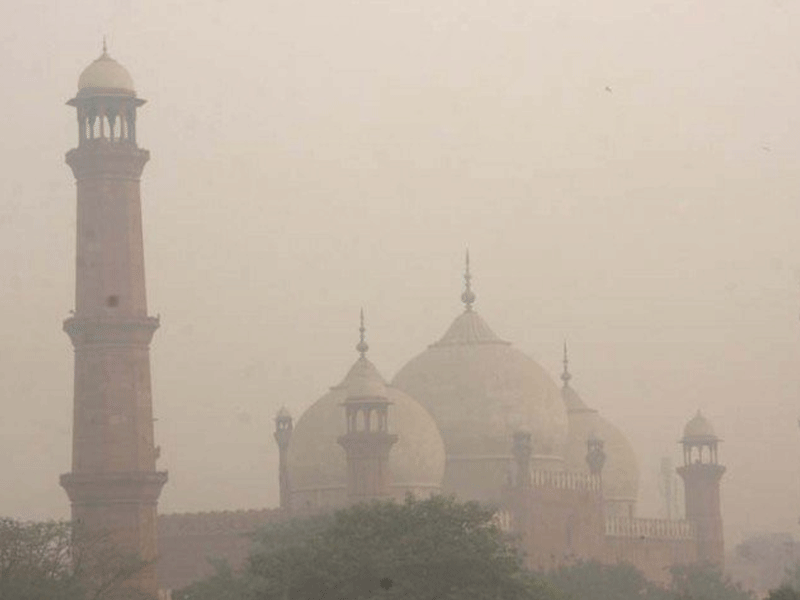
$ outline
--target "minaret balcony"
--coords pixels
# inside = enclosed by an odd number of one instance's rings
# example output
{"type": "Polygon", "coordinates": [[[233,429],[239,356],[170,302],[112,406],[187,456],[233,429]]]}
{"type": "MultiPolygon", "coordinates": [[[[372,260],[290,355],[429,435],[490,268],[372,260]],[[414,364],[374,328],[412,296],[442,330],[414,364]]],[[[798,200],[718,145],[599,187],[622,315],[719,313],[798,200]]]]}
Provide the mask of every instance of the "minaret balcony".
{"type": "Polygon", "coordinates": [[[65,320],[63,326],[64,331],[69,335],[75,347],[96,344],[127,345],[134,345],[149,346],[154,332],[158,329],[160,322],[158,318],[150,317],[113,317],[81,317],[75,316],[65,320]]]}

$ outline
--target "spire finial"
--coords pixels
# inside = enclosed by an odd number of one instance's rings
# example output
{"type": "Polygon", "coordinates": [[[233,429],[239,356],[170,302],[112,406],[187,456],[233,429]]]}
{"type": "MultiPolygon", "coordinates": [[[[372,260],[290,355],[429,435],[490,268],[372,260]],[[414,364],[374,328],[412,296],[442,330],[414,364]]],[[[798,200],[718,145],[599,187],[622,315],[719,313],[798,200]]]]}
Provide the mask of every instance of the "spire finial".
{"type": "Polygon", "coordinates": [[[369,347],[365,340],[364,312],[362,307],[360,314],[360,326],[359,330],[360,334],[360,340],[355,349],[360,353],[361,358],[365,358],[367,352],[369,347]]]}
{"type": "Polygon", "coordinates": [[[107,40],[105,34],[103,37],[103,46],[102,44],[103,53],[102,51],[103,56],[107,56],[107,40]]]}
{"type": "Polygon", "coordinates": [[[563,371],[561,377],[564,387],[568,386],[571,378],[572,377],[569,371],[569,364],[567,344],[565,339],[563,349],[563,371]]]}
{"type": "Polygon", "coordinates": [[[471,311],[473,303],[475,302],[476,296],[471,287],[471,279],[469,250],[467,247],[465,258],[465,271],[464,275],[465,289],[461,296],[462,303],[464,302],[466,311],[471,311]]]}

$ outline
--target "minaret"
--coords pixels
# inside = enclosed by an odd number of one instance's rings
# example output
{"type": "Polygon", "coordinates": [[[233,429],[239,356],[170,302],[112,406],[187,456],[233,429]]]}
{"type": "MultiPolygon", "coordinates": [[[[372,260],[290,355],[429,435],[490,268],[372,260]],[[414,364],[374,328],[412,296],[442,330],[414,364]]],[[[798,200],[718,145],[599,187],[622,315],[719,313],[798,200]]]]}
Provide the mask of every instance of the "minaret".
{"type": "Polygon", "coordinates": [[[280,409],[275,418],[275,426],[274,437],[278,445],[279,451],[279,479],[280,501],[280,508],[288,513],[291,509],[291,492],[288,471],[287,459],[288,449],[293,429],[293,421],[291,415],[285,406],[280,409]]]}
{"type": "Polygon", "coordinates": [[[373,499],[389,497],[390,493],[391,474],[389,468],[389,452],[399,437],[388,432],[388,408],[390,404],[385,383],[373,365],[366,357],[368,346],[365,340],[365,329],[362,309],[360,329],[360,341],[356,347],[360,356],[348,375],[347,397],[344,403],[346,420],[346,434],[337,439],[346,452],[348,477],[347,490],[349,502],[356,503],[373,499]]]}
{"type": "Polygon", "coordinates": [[[676,470],[684,481],[686,519],[694,522],[697,530],[698,542],[698,560],[712,563],[723,569],[724,563],[724,546],[720,499],[720,480],[725,471],[725,467],[719,464],[717,449],[719,440],[708,420],[698,411],[695,417],[686,425],[681,443],[683,447],[684,464],[676,470]]]}
{"type": "MultiPolygon", "coordinates": [[[[158,497],[168,473],[156,470],[157,451],[154,441],[149,352],[149,343],[160,322],[147,314],[139,179],[150,152],[136,146],[136,111],[145,101],[136,97],[132,80],[126,69],[108,56],[104,43],[103,54],[83,71],[79,79],[77,96],[66,103],[77,108],[78,147],[65,154],[77,182],[76,291],[74,314],[63,323],[75,349],[72,471],[59,479],[71,500],[73,520],[81,524],[87,533],[109,535],[119,552],[151,562],[157,558],[156,521],[158,497]]],[[[158,588],[153,564],[138,574],[132,584],[154,596],[158,588]]]]}
{"type": "Polygon", "coordinates": [[[602,471],[606,461],[606,456],[604,448],[604,441],[599,438],[595,433],[591,433],[587,440],[587,451],[586,460],[590,473],[594,476],[601,477],[602,471]]]}

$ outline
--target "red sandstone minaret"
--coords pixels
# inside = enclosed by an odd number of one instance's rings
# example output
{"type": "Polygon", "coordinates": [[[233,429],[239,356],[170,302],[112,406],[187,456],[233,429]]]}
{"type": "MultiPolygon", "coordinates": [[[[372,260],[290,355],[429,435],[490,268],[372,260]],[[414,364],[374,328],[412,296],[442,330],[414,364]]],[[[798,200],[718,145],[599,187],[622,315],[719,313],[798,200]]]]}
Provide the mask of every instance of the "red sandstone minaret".
{"type": "MultiPolygon", "coordinates": [[[[83,71],[78,82],[78,93],[68,104],[77,108],[78,147],[65,154],[77,182],[76,294],[74,315],[63,323],[75,349],[72,472],[61,476],[61,483],[71,500],[73,520],[80,522],[86,531],[109,534],[120,552],[154,562],[157,552],[156,516],[157,500],[168,473],[156,471],[157,449],[154,442],[149,353],[149,343],[160,322],[147,314],[139,178],[150,154],[136,145],[136,111],[145,101],[136,97],[132,80],[126,69],[108,56],[104,43],[103,54],[83,71]]],[[[158,592],[154,566],[141,571],[134,584],[152,596],[158,592]]]]}
{"type": "Polygon", "coordinates": [[[686,425],[681,443],[683,447],[684,464],[676,470],[684,481],[686,519],[694,522],[697,531],[698,553],[698,560],[711,563],[724,568],[724,546],[720,499],[720,480],[726,468],[718,463],[718,446],[719,440],[708,420],[698,411],[695,417],[686,425]]]}
{"type": "Polygon", "coordinates": [[[360,341],[356,348],[361,356],[351,369],[346,379],[347,387],[347,397],[344,404],[346,419],[346,434],[339,437],[338,442],[346,451],[348,477],[347,489],[349,502],[354,503],[390,496],[391,475],[389,467],[389,453],[399,436],[389,433],[388,420],[388,408],[390,404],[385,383],[373,365],[366,357],[368,346],[364,337],[365,327],[361,311],[360,341]]]}

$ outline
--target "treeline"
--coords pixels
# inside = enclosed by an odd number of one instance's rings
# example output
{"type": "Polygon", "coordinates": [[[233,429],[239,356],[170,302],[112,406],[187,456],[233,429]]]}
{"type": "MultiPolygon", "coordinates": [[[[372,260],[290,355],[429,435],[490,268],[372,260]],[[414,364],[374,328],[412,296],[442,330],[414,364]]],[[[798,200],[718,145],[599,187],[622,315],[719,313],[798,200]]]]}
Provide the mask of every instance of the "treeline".
{"type": "MultiPolygon", "coordinates": [[[[685,566],[672,569],[670,585],[654,585],[632,566],[583,562],[545,573],[527,572],[512,539],[501,531],[490,508],[473,502],[463,503],[439,495],[422,501],[409,497],[403,502],[377,502],[359,505],[327,515],[269,525],[254,535],[252,552],[242,569],[235,571],[223,562],[217,563],[215,575],[173,593],[172,600],[562,600],[759,600],[711,566],[685,566]]],[[[116,554],[105,539],[86,536],[64,523],[22,523],[9,519],[0,519],[0,600],[145,600],[126,584],[148,565],[116,554]]],[[[789,584],[768,594],[768,600],[800,600],[800,592],[789,584]]]]}
{"type": "MultiPolygon", "coordinates": [[[[257,533],[252,553],[242,571],[236,573],[223,563],[216,564],[216,575],[173,594],[173,600],[338,600],[377,599],[430,600],[756,600],[755,595],[728,579],[720,570],[708,565],[676,567],[671,572],[671,583],[664,587],[649,582],[634,566],[583,562],[543,574],[524,570],[522,558],[510,538],[498,528],[492,510],[476,503],[463,503],[441,496],[424,500],[406,499],[405,503],[383,502],[359,505],[324,516],[272,525],[257,533]]],[[[771,592],[768,600],[800,600],[800,593],[788,586],[771,592]]]]}

